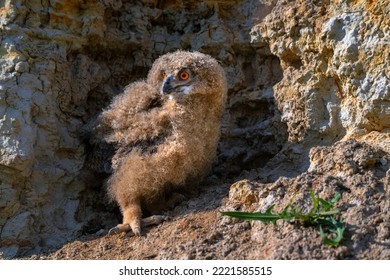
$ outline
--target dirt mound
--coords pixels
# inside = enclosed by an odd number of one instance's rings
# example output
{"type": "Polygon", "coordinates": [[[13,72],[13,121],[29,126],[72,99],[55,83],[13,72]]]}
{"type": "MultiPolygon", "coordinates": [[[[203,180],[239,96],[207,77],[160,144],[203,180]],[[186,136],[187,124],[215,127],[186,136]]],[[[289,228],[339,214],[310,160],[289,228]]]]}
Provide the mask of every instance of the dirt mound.
{"type": "Polygon", "coordinates": [[[390,259],[390,233],[388,225],[390,218],[390,186],[389,157],[386,153],[354,140],[339,142],[332,146],[312,148],[310,155],[311,163],[309,170],[294,178],[281,177],[275,183],[263,183],[245,180],[239,181],[230,186],[228,184],[203,186],[200,194],[163,213],[173,218],[157,226],[146,229],[141,237],[124,234],[113,236],[104,235],[108,232],[103,231],[90,235],[86,235],[54,252],[32,257],[32,259],[390,259]],[[328,199],[340,192],[341,197],[336,206],[340,211],[345,227],[344,237],[338,247],[332,247],[324,244],[317,228],[311,227],[295,222],[278,221],[276,226],[258,221],[245,221],[221,215],[220,211],[236,211],[263,212],[271,205],[275,205],[272,211],[279,212],[292,203],[307,212],[312,206],[309,188],[322,199],[328,199]]]}

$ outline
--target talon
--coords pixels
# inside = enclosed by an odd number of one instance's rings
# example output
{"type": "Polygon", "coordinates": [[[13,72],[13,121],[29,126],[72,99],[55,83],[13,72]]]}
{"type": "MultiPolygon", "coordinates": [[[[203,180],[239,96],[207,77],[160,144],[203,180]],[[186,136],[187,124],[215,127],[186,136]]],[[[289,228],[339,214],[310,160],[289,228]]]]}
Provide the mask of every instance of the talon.
{"type": "Polygon", "coordinates": [[[143,227],[147,227],[148,226],[161,224],[163,222],[169,220],[169,217],[164,215],[155,215],[142,219],[141,222],[143,227]]]}
{"type": "Polygon", "coordinates": [[[117,234],[121,232],[119,228],[119,226],[118,228],[117,226],[112,228],[108,231],[108,235],[113,235],[117,234]]]}
{"type": "Polygon", "coordinates": [[[139,236],[141,235],[141,229],[138,227],[134,228],[133,231],[134,235],[139,236]]]}
{"type": "Polygon", "coordinates": [[[118,224],[118,225],[114,227],[109,230],[108,235],[113,235],[123,232],[127,232],[131,231],[130,225],[126,224],[118,224]]]}

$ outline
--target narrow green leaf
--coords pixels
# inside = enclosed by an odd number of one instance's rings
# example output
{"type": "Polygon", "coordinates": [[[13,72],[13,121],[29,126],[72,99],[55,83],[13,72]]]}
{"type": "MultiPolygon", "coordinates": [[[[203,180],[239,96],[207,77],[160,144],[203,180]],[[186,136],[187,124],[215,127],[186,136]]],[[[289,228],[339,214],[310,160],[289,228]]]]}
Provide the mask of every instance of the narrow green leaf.
{"type": "Polygon", "coordinates": [[[234,217],[247,220],[259,220],[267,223],[271,222],[274,223],[278,220],[280,219],[279,215],[270,213],[270,212],[261,213],[261,212],[250,213],[246,212],[221,212],[221,214],[228,216],[234,217]]]}
{"type": "Polygon", "coordinates": [[[334,196],[329,202],[332,206],[333,207],[341,198],[341,194],[337,192],[336,192],[334,196]]]}
{"type": "Polygon", "coordinates": [[[337,227],[335,231],[336,235],[336,237],[334,238],[328,238],[324,232],[322,226],[320,225],[319,229],[320,235],[323,241],[326,245],[333,246],[338,246],[341,241],[342,240],[345,228],[343,227],[337,227]]]}
{"type": "Polygon", "coordinates": [[[332,204],[321,198],[319,198],[319,203],[320,201],[321,206],[325,211],[330,209],[334,206],[332,204]]]}
{"type": "Polygon", "coordinates": [[[313,190],[311,189],[309,190],[311,198],[313,203],[313,207],[312,208],[308,214],[309,215],[313,214],[313,213],[317,212],[319,204],[319,200],[318,199],[314,194],[313,190]]]}
{"type": "Polygon", "coordinates": [[[331,209],[327,211],[322,211],[317,214],[321,216],[326,216],[335,215],[339,213],[339,210],[337,209],[331,209]]]}
{"type": "Polygon", "coordinates": [[[290,203],[279,213],[273,213],[274,205],[270,205],[264,213],[258,212],[254,213],[242,212],[220,212],[225,215],[242,219],[253,220],[258,220],[267,223],[273,223],[275,226],[277,220],[282,219],[286,221],[299,221],[312,226],[319,226],[320,235],[324,243],[330,246],[338,246],[343,238],[345,228],[342,217],[338,217],[339,209],[332,207],[340,200],[341,196],[338,192],[334,196],[329,202],[315,195],[312,189],[309,189],[310,194],[313,204],[312,209],[310,209],[309,213],[305,214],[302,209],[295,206],[290,203]]]}

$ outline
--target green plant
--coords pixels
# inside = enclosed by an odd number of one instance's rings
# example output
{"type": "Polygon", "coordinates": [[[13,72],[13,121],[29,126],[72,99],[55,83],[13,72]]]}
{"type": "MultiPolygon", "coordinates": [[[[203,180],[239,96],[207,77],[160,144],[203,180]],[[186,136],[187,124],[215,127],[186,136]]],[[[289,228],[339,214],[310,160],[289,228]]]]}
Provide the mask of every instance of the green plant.
{"type": "Polygon", "coordinates": [[[338,246],[343,238],[345,227],[341,216],[338,209],[333,206],[340,200],[341,196],[339,193],[336,193],[333,198],[327,201],[315,195],[311,189],[310,194],[313,204],[312,209],[306,214],[302,209],[290,203],[279,213],[273,213],[274,205],[271,205],[264,213],[260,212],[251,213],[247,212],[220,212],[224,215],[249,220],[258,220],[267,223],[272,223],[276,226],[277,220],[281,219],[290,222],[300,222],[305,225],[318,227],[321,238],[324,243],[330,246],[338,246]]]}

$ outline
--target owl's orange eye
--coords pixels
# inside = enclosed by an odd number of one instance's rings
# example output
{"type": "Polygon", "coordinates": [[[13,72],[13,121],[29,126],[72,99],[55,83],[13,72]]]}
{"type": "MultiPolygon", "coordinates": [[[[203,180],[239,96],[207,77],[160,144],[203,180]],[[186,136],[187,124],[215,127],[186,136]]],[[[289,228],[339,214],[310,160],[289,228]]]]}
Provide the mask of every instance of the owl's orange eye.
{"type": "Polygon", "coordinates": [[[184,81],[188,80],[189,76],[190,77],[189,73],[185,71],[181,71],[178,75],[178,76],[180,80],[184,81]]]}
{"type": "Polygon", "coordinates": [[[168,75],[164,72],[166,71],[162,71],[162,76],[164,80],[167,76],[168,75]]]}

